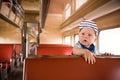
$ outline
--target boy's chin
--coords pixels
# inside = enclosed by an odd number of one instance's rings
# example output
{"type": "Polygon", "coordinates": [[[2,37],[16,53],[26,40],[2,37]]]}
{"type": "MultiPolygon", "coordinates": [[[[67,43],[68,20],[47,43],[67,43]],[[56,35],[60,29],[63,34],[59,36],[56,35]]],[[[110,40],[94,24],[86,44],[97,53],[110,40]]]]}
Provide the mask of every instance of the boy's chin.
{"type": "Polygon", "coordinates": [[[89,46],[88,43],[80,43],[83,45],[87,47],[89,46]]]}

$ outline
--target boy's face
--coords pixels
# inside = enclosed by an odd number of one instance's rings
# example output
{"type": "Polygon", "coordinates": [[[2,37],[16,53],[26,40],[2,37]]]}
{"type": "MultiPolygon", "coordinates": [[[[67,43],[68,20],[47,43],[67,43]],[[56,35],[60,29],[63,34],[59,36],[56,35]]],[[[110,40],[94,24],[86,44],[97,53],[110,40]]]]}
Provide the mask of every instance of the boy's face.
{"type": "Polygon", "coordinates": [[[95,42],[96,38],[96,36],[94,30],[91,28],[86,27],[82,29],[79,33],[79,39],[80,43],[86,46],[87,47],[88,47],[95,42]]]}

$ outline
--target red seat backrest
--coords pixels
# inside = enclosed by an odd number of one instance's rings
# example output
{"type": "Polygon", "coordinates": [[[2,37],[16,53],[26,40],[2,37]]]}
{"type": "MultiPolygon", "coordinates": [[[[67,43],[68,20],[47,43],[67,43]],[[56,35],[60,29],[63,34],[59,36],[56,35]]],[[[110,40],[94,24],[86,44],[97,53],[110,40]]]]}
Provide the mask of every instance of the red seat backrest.
{"type": "Polygon", "coordinates": [[[23,77],[24,75],[23,79],[24,78],[23,80],[120,80],[120,58],[99,58],[95,59],[98,61],[94,64],[88,64],[88,63],[84,61],[84,59],[78,57],[68,58],[62,57],[64,58],[29,58],[25,59],[24,68],[24,72],[23,77]]]}
{"type": "Polygon", "coordinates": [[[20,55],[21,49],[21,44],[15,44],[15,47],[17,55],[20,55]]]}
{"type": "Polygon", "coordinates": [[[70,55],[71,55],[72,51],[72,49],[73,47],[68,45],[58,44],[40,44],[37,48],[37,55],[44,55],[57,56],[70,55]]]}
{"type": "Polygon", "coordinates": [[[4,62],[5,61],[10,62],[10,60],[13,54],[13,48],[14,44],[0,44],[0,62],[4,62]]]}

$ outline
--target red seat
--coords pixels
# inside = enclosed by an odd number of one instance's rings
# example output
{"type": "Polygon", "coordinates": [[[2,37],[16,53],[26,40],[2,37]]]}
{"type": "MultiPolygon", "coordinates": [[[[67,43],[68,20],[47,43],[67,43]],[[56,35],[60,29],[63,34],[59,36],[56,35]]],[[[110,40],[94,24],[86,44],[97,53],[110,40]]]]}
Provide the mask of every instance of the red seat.
{"type": "Polygon", "coordinates": [[[15,59],[16,67],[19,67],[21,63],[21,44],[15,44],[15,52],[16,50],[15,59]]]}
{"type": "Polygon", "coordinates": [[[13,46],[15,45],[12,44],[0,44],[0,58],[1,72],[1,76],[0,74],[1,78],[2,80],[3,78],[3,80],[8,78],[8,70],[12,70],[11,71],[13,70],[12,63],[13,50],[13,46]]]}
{"type": "Polygon", "coordinates": [[[37,55],[40,56],[38,55],[43,55],[56,56],[70,55],[71,55],[72,51],[72,49],[73,47],[68,45],[58,44],[40,44],[37,48],[37,55]]]}
{"type": "Polygon", "coordinates": [[[25,59],[24,68],[24,73],[23,73],[24,75],[23,80],[120,80],[120,57],[118,58],[99,58],[95,59],[98,61],[94,64],[89,64],[84,61],[85,60],[79,57],[74,57],[70,58],[64,57],[55,58],[51,57],[53,58],[29,58],[25,59]]]}
{"type": "Polygon", "coordinates": [[[16,54],[19,55],[20,55],[21,51],[21,44],[15,44],[16,54]]]}
{"type": "Polygon", "coordinates": [[[10,60],[13,54],[13,46],[15,45],[11,44],[0,44],[0,62],[10,62],[10,60]]]}

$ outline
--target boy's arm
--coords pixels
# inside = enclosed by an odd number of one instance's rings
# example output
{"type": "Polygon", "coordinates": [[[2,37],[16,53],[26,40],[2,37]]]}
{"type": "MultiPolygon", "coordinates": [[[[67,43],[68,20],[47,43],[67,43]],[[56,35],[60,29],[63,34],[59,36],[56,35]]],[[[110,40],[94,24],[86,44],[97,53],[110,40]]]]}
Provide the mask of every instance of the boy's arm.
{"type": "Polygon", "coordinates": [[[73,55],[78,55],[83,56],[86,62],[91,63],[92,63],[92,64],[96,62],[95,57],[95,55],[88,50],[87,49],[79,48],[73,48],[73,55]]]}
{"type": "Polygon", "coordinates": [[[79,55],[83,56],[84,54],[85,52],[86,54],[86,50],[81,48],[73,48],[73,54],[75,55],[79,55]]]}

